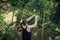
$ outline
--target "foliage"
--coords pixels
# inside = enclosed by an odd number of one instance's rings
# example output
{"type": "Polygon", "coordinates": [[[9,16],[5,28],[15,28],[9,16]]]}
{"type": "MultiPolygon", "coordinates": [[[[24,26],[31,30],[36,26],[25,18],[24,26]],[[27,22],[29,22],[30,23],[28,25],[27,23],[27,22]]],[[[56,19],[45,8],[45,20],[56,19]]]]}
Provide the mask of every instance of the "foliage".
{"type": "MultiPolygon", "coordinates": [[[[39,15],[38,24],[37,27],[34,28],[32,32],[32,35],[36,32],[38,33],[38,36],[36,37],[35,36],[32,36],[33,39],[32,40],[51,40],[52,39],[52,40],[55,40],[57,36],[60,36],[60,32],[58,31],[60,27],[60,21],[59,21],[60,20],[60,15],[58,11],[59,11],[59,7],[56,8],[53,6],[54,4],[53,0],[39,0],[37,1],[37,0],[3,0],[1,1],[0,9],[2,9],[0,10],[1,14],[2,15],[2,13],[3,13],[9,10],[9,13],[11,11],[13,12],[13,15],[11,20],[12,20],[12,25],[7,25],[7,24],[5,24],[5,21],[3,21],[4,20],[4,17],[3,16],[0,16],[0,22],[1,24],[0,24],[0,27],[2,29],[1,27],[3,27],[3,29],[5,29],[5,30],[1,30],[1,33],[3,33],[3,31],[6,33],[0,35],[3,35],[4,38],[3,39],[1,38],[0,40],[2,39],[2,40],[20,40],[21,38],[17,35],[16,30],[15,28],[17,28],[17,27],[20,24],[20,21],[21,19],[27,18],[35,13],[37,13],[39,15]],[[16,17],[16,21],[15,22],[13,22],[14,19],[13,19],[14,18],[14,15],[16,17]],[[8,6],[8,9],[6,9],[7,7],[4,7],[5,6],[7,5],[8,6]],[[57,27],[58,29],[56,30],[57,27]],[[8,5],[10,5],[9,7],[8,5]],[[4,10],[5,8],[6,10],[4,10]],[[16,11],[18,12],[16,13],[16,11]],[[56,9],[56,12],[55,12],[56,9]],[[7,5],[7,4],[9,4],[7,5]],[[1,11],[1,10],[3,10],[1,11]],[[8,28],[6,29],[6,28],[8,28]],[[40,29],[38,30],[38,29],[40,29]],[[3,8],[4,7],[4,8],[3,8]],[[16,15],[15,15],[16,14],[16,15]],[[13,24],[14,23],[14,24],[13,24]],[[14,24],[15,24],[15,25],[14,24]],[[14,26],[13,26],[14,25],[14,26]],[[6,26],[7,26],[7,27],[6,26]],[[6,28],[5,28],[6,27],[6,28]],[[37,32],[38,31],[38,32],[37,32]]],[[[31,24],[34,23],[34,20],[32,19],[32,21],[29,22],[29,24],[31,24]]],[[[56,39],[59,40],[59,37],[56,39]]],[[[1,36],[2,37],[2,36],[1,36]]]]}
{"type": "Polygon", "coordinates": [[[4,20],[4,17],[2,16],[0,16],[0,40],[3,39],[5,32],[6,24],[4,20]]]}

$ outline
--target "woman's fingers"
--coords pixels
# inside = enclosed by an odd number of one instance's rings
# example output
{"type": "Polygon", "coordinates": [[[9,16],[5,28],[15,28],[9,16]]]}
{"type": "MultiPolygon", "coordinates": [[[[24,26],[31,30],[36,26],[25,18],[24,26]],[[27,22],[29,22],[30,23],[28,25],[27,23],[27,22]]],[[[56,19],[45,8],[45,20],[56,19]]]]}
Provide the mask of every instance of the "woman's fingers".
{"type": "Polygon", "coordinates": [[[35,16],[38,14],[36,13],[32,14],[35,16]]]}
{"type": "Polygon", "coordinates": [[[36,13],[35,13],[32,15],[36,17],[34,18],[38,18],[38,14],[36,13]]]}
{"type": "Polygon", "coordinates": [[[36,18],[38,18],[38,15],[36,15],[36,18]]]}

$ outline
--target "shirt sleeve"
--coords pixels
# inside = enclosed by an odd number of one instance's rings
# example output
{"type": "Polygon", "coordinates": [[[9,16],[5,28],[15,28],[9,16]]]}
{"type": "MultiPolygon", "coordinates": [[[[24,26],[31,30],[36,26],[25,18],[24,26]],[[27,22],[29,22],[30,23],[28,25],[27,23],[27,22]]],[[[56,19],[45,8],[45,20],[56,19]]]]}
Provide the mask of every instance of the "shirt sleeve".
{"type": "Polygon", "coordinates": [[[31,17],[27,18],[27,21],[31,20],[34,16],[32,15],[31,17]]]}
{"type": "Polygon", "coordinates": [[[35,17],[35,23],[32,25],[30,25],[27,27],[31,28],[35,27],[37,24],[37,19],[35,17]]]}
{"type": "MultiPolygon", "coordinates": [[[[31,17],[27,18],[27,21],[30,21],[34,16],[33,14],[31,17]]],[[[19,21],[22,22],[22,19],[19,21]]]]}

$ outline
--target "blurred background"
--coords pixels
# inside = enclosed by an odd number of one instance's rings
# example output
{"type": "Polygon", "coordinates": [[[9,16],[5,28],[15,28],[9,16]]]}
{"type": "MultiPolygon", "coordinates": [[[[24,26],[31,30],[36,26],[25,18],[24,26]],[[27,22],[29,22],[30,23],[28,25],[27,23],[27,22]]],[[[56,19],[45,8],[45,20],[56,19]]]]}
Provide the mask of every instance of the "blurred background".
{"type": "MultiPolygon", "coordinates": [[[[22,39],[21,36],[18,35],[16,29],[19,24],[20,24],[20,20],[24,18],[28,18],[29,17],[35,13],[37,13],[39,15],[38,24],[35,28],[31,29],[32,31],[32,40],[60,40],[60,4],[59,0],[0,0],[0,40],[21,40],[22,39]]],[[[33,20],[29,22],[29,24],[33,24],[34,23],[34,19],[31,19],[33,20]]]]}

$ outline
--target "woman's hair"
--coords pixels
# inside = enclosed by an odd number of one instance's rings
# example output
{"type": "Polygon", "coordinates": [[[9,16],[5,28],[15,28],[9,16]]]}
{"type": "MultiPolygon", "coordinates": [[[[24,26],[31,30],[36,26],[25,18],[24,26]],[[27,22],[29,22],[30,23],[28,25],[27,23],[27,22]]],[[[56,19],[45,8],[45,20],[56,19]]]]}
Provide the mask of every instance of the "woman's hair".
{"type": "Polygon", "coordinates": [[[23,25],[25,25],[29,22],[25,19],[23,19],[22,22],[23,25]]]}
{"type": "Polygon", "coordinates": [[[21,29],[22,28],[22,24],[25,25],[29,22],[25,19],[23,19],[21,24],[20,25],[21,29]]]}
{"type": "Polygon", "coordinates": [[[23,27],[22,28],[22,24],[25,25],[28,23],[26,19],[24,19],[23,18],[22,23],[19,23],[21,24],[17,27],[17,31],[21,31],[23,27]]]}

